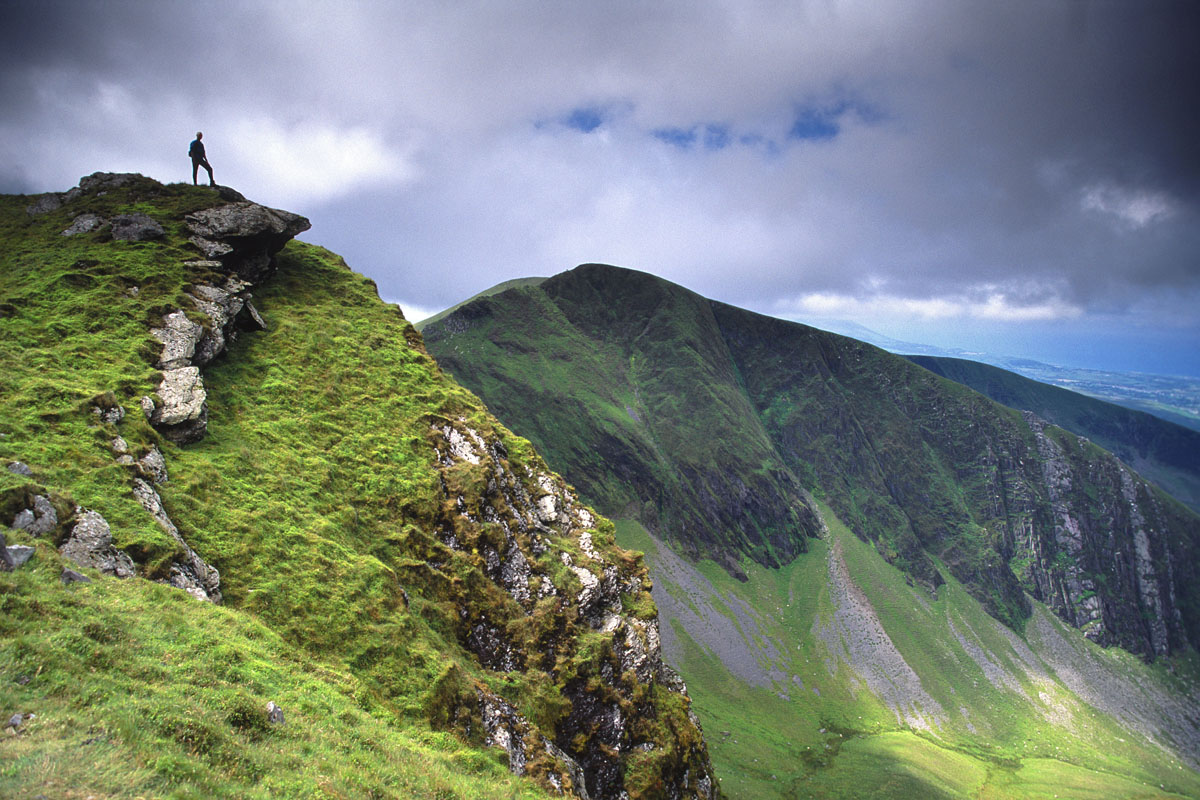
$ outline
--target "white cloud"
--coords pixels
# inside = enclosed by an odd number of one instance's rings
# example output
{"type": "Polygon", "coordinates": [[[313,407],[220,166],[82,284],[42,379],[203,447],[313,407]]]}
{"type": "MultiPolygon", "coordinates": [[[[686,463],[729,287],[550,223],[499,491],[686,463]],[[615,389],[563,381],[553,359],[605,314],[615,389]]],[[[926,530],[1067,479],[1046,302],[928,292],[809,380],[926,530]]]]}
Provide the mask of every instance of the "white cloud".
{"type": "Polygon", "coordinates": [[[1069,303],[1054,299],[1028,303],[1018,302],[1004,293],[992,291],[979,300],[958,296],[923,298],[913,298],[880,294],[863,297],[847,294],[824,292],[812,292],[779,304],[776,312],[786,316],[842,317],[859,321],[869,321],[883,317],[934,320],[970,319],[1013,323],[1073,319],[1082,315],[1082,309],[1069,303]]]}
{"type": "Polygon", "coordinates": [[[273,204],[300,207],[333,200],[372,185],[404,185],[414,181],[418,173],[413,161],[415,147],[410,143],[389,142],[381,132],[368,127],[342,126],[326,121],[284,125],[271,118],[242,118],[226,125],[220,145],[226,155],[221,166],[214,159],[214,169],[238,175],[238,185],[255,186],[256,195],[270,198],[273,204]]]}
{"type": "Polygon", "coordinates": [[[1136,229],[1144,228],[1152,223],[1166,219],[1173,215],[1175,205],[1165,193],[1144,189],[1130,189],[1112,184],[1098,183],[1087,187],[1082,191],[1081,206],[1084,210],[1103,213],[1115,216],[1123,225],[1136,229]]]}

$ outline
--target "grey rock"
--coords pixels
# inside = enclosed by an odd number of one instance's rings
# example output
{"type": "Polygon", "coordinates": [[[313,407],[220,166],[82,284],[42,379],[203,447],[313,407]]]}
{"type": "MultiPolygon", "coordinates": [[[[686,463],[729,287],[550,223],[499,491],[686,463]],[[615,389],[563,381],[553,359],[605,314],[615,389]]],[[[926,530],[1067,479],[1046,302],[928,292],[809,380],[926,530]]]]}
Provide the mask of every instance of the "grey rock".
{"type": "Polygon", "coordinates": [[[158,493],[144,480],[137,477],[134,481],[133,494],[142,506],[149,512],[156,522],[184,551],[184,558],[171,564],[167,583],[185,591],[198,599],[218,603],[222,600],[219,588],[220,576],[218,571],[199,557],[186,542],[167,514],[158,493]]]}
{"type": "Polygon", "coordinates": [[[148,396],[143,396],[140,400],[140,405],[147,420],[152,420],[156,408],[153,399],[148,396]]]}
{"type": "Polygon", "coordinates": [[[47,193],[38,196],[34,203],[26,207],[26,213],[31,216],[35,216],[56,210],[62,206],[62,196],[57,193],[47,193]]]}
{"type": "Polygon", "coordinates": [[[34,547],[21,545],[9,545],[6,550],[14,568],[18,568],[22,566],[30,560],[36,551],[34,547]]]}
{"type": "Polygon", "coordinates": [[[267,716],[269,724],[277,724],[281,725],[285,723],[284,715],[281,708],[273,701],[270,701],[267,706],[267,716]]]}
{"type": "Polygon", "coordinates": [[[150,334],[164,346],[156,365],[163,369],[176,369],[190,365],[197,346],[204,332],[203,327],[189,319],[181,309],[163,316],[163,327],[150,329],[150,334]]]}
{"type": "Polygon", "coordinates": [[[98,229],[105,224],[105,220],[97,214],[87,212],[77,216],[69,227],[60,232],[62,236],[71,236],[90,232],[98,229]]]}
{"type": "Polygon", "coordinates": [[[75,583],[77,582],[84,583],[91,582],[91,579],[84,575],[74,570],[68,568],[64,568],[60,576],[60,580],[65,584],[75,583]]]}
{"type": "Polygon", "coordinates": [[[253,282],[260,280],[270,272],[272,256],[295,236],[311,227],[309,221],[302,216],[244,201],[239,201],[197,212],[186,217],[186,222],[193,235],[190,239],[209,259],[219,260],[227,268],[246,280],[253,282]]]}
{"type": "Polygon", "coordinates": [[[187,443],[197,441],[203,437],[206,431],[207,417],[206,394],[198,368],[188,366],[164,371],[158,390],[163,405],[154,409],[150,415],[150,423],[165,436],[178,443],[187,443]]]}
{"type": "Polygon", "coordinates": [[[113,239],[124,241],[145,241],[162,237],[165,232],[161,225],[147,215],[142,213],[115,215],[111,221],[113,239]]]}
{"type": "Polygon", "coordinates": [[[58,524],[58,517],[53,505],[47,497],[38,494],[33,500],[32,508],[22,509],[14,518],[11,527],[21,529],[34,536],[43,536],[55,530],[58,524]]]}
{"type": "Polygon", "coordinates": [[[30,467],[22,462],[18,461],[12,461],[7,465],[7,469],[12,473],[22,475],[28,477],[33,475],[32,471],[30,467]]]}
{"type": "Polygon", "coordinates": [[[156,446],[151,446],[149,452],[136,462],[140,473],[155,484],[161,485],[167,483],[169,479],[165,458],[156,446]]]}
{"type": "Polygon", "coordinates": [[[83,511],[64,544],[59,549],[61,555],[81,567],[98,569],[102,573],[122,578],[132,577],[136,574],[134,564],[128,555],[112,546],[111,530],[105,519],[95,511],[83,511]]]}

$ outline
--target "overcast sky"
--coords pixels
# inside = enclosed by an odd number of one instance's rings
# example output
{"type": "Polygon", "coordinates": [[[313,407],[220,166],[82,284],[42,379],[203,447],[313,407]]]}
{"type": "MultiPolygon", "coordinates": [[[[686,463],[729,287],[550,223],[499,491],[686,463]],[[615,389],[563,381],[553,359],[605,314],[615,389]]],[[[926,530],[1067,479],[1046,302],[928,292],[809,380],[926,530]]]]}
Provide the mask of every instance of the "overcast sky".
{"type": "Polygon", "coordinates": [[[202,2],[73,2],[4,0],[0,10],[0,192],[64,191],[92,171],[136,171],[166,182],[190,179],[187,143],[202,129],[217,180],[262,203],[307,215],[314,228],[302,237],[340,253],[415,319],[506,279],[556,273],[590,260],[643,269],[728,303],[803,322],[845,318],[898,338],[1040,358],[1051,362],[1200,376],[1200,2],[1143,0],[672,2],[202,2]]]}

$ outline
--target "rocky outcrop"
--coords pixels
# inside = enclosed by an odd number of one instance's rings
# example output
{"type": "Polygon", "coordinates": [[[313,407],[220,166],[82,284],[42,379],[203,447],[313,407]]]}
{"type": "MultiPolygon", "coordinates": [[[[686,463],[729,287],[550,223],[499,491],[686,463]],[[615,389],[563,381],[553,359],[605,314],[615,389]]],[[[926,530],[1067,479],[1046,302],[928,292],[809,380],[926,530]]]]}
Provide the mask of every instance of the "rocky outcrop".
{"type": "Polygon", "coordinates": [[[133,577],[136,573],[132,559],[125,553],[113,547],[111,530],[108,523],[101,515],[94,511],[78,509],[76,522],[65,541],[59,548],[60,555],[81,567],[96,569],[102,573],[120,578],[133,577]]]}
{"type": "MultiPolygon", "coordinates": [[[[473,556],[491,584],[451,594],[460,615],[459,639],[489,670],[541,670],[558,686],[567,707],[553,730],[540,731],[508,704],[479,687],[476,694],[457,701],[481,715],[486,741],[507,750],[513,772],[532,774],[549,787],[581,797],[626,797],[626,765],[632,757],[655,764],[651,772],[669,797],[715,798],[715,783],[697,720],[690,714],[677,722],[694,735],[682,747],[666,748],[651,734],[661,709],[647,702],[656,691],[678,694],[687,706],[686,688],[662,661],[658,624],[648,597],[649,580],[642,562],[632,557],[614,560],[611,540],[601,548],[596,537],[611,538],[611,525],[581,505],[570,486],[545,469],[513,463],[503,443],[461,418],[432,420],[430,433],[438,454],[445,503],[437,537],[444,549],[473,556]],[[641,605],[652,610],[647,618],[627,610],[641,605]],[[579,642],[585,638],[593,642],[584,652],[579,642]]],[[[454,583],[436,575],[447,558],[432,547],[426,562],[405,579],[423,585],[429,593],[453,590],[454,583]]],[[[446,715],[462,719],[464,711],[446,715]]]]}
{"type": "Polygon", "coordinates": [[[1182,576],[1196,571],[1189,538],[1178,535],[1188,527],[1186,510],[1171,511],[1153,488],[1114,457],[1026,412],[1024,418],[1034,435],[1050,514],[1031,512],[1016,551],[1029,559],[1027,574],[1036,597],[1049,605],[1058,616],[1083,631],[1087,637],[1105,646],[1116,644],[1147,657],[1163,655],[1188,646],[1194,639],[1182,615],[1179,591],[1189,589],[1192,581],[1181,584],[1182,576]]]}
{"type": "Polygon", "coordinates": [[[288,212],[269,208],[247,201],[241,201],[203,210],[187,216],[186,223],[192,234],[190,241],[202,251],[206,258],[220,261],[228,271],[249,282],[258,282],[267,276],[272,268],[272,257],[295,236],[311,227],[307,218],[288,212]]]}
{"type": "Polygon", "coordinates": [[[164,532],[168,534],[184,552],[184,557],[173,562],[169,567],[170,575],[165,582],[201,600],[217,603],[221,603],[220,576],[218,571],[199,557],[185,541],[178,529],[166,513],[160,496],[146,480],[135,478],[133,482],[133,494],[164,532]]]}

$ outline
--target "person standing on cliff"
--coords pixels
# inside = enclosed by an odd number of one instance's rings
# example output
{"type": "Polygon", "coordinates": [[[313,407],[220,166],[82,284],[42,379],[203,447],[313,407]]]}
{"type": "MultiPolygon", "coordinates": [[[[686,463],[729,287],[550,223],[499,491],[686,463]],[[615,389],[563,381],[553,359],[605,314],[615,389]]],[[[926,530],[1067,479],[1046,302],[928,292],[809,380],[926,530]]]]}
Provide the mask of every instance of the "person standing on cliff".
{"type": "Polygon", "coordinates": [[[203,166],[208,173],[210,186],[216,186],[213,176],[213,171],[206,157],[205,149],[201,140],[203,136],[202,132],[197,132],[196,139],[191,142],[188,152],[192,162],[193,176],[193,184],[197,185],[197,174],[199,166],[203,166]]]}

